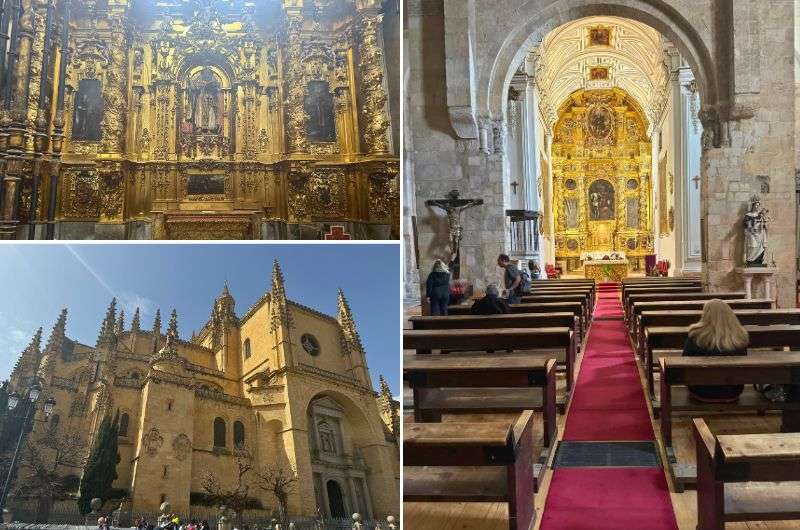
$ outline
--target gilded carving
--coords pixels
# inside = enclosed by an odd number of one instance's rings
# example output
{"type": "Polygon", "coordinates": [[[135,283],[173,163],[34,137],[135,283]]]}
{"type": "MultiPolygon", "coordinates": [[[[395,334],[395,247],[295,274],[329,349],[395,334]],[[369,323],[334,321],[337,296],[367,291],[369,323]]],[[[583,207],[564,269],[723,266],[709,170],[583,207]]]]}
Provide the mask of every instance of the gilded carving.
{"type": "Polygon", "coordinates": [[[383,86],[384,76],[383,53],[379,43],[382,15],[363,14],[360,21],[361,39],[360,47],[362,83],[363,111],[365,125],[364,138],[369,153],[388,153],[387,131],[389,126],[389,122],[386,110],[387,96],[383,86]]]}
{"type": "Polygon", "coordinates": [[[99,216],[100,200],[100,183],[96,170],[89,168],[71,168],[65,175],[66,179],[65,200],[62,208],[65,218],[93,218],[99,216]]]}

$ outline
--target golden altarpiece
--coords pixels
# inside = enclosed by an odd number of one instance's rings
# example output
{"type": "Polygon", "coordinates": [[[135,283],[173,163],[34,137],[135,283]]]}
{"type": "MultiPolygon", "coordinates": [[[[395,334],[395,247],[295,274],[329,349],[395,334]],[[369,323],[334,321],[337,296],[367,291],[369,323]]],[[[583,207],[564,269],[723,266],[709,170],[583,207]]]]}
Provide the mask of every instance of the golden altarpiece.
{"type": "Polygon", "coordinates": [[[572,94],[559,110],[559,118],[555,125],[552,149],[556,258],[567,262],[570,269],[577,268],[581,260],[588,254],[624,253],[632,265],[642,266],[644,256],[653,253],[651,194],[651,145],[647,137],[647,123],[639,107],[622,89],[581,90],[572,94]]]}
{"type": "Polygon", "coordinates": [[[2,232],[5,237],[75,239],[386,239],[399,235],[399,168],[390,110],[387,56],[394,57],[384,43],[387,24],[396,24],[395,1],[363,0],[113,0],[36,2],[22,0],[18,27],[10,36],[20,51],[4,78],[9,98],[0,125],[0,147],[4,155],[3,217],[2,232]],[[30,66],[27,70],[13,68],[21,62],[30,66]]]}

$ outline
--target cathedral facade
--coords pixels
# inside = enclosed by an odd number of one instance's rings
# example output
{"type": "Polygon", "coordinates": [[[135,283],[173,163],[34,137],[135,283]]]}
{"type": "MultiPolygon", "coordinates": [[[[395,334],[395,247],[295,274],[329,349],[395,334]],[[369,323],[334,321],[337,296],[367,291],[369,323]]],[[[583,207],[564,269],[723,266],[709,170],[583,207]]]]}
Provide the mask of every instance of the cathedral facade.
{"type": "MultiPolygon", "coordinates": [[[[243,315],[237,316],[234,300],[226,286],[214,302],[208,323],[188,341],[179,338],[177,315],[173,312],[164,335],[159,312],[150,331],[142,328],[138,309],[128,327],[113,301],[107,312],[94,348],[66,337],[67,309],[60,315],[44,349],[40,348],[41,330],[21,356],[11,376],[10,390],[22,391],[37,377],[45,398],[53,397],[57,404],[48,423],[34,422],[34,435],[56,425],[91,442],[104,416],[119,414],[119,460],[114,487],[125,491],[133,513],[155,513],[166,500],[177,513],[188,515],[194,494],[203,493],[204,476],[211,471],[222,485],[236,486],[238,459],[245,450],[254,469],[269,466],[297,478],[288,500],[289,516],[344,517],[356,511],[368,517],[384,518],[399,511],[398,407],[383,379],[379,395],[373,389],[364,352],[347,300],[339,290],[337,317],[328,316],[286,298],[282,274],[276,261],[273,270],[271,289],[243,315]]],[[[255,486],[249,490],[265,509],[277,508],[276,498],[255,486]]],[[[76,469],[63,469],[65,475],[81,472],[76,469]]]]}
{"type": "Polygon", "coordinates": [[[3,20],[12,27],[10,50],[1,70],[3,110],[0,120],[0,153],[2,157],[2,237],[32,239],[382,239],[399,237],[398,121],[399,3],[389,0],[296,0],[253,2],[242,0],[52,0],[45,2],[25,0],[2,11],[3,20]]]}

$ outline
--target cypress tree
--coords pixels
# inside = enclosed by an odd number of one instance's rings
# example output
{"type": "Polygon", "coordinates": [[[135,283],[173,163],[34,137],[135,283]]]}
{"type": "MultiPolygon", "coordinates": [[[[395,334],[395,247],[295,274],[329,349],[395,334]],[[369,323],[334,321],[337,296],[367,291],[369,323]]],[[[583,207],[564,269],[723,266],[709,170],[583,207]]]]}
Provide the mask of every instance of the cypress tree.
{"type": "Polygon", "coordinates": [[[113,422],[108,414],[103,419],[101,423],[86,464],[80,486],[78,503],[81,514],[88,514],[91,510],[90,503],[93,498],[101,498],[104,502],[111,498],[113,482],[117,477],[116,466],[120,459],[118,452],[119,411],[117,410],[113,422]]]}

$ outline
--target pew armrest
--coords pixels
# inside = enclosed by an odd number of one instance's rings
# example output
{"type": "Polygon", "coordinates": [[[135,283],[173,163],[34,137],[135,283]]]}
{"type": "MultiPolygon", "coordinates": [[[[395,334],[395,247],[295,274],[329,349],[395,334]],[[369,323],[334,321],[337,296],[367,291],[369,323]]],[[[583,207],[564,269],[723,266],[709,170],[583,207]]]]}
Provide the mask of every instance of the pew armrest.
{"type": "Polygon", "coordinates": [[[703,448],[709,459],[713,459],[715,453],[716,441],[714,436],[705,421],[701,418],[693,418],[693,429],[698,449],[703,448]]]}

